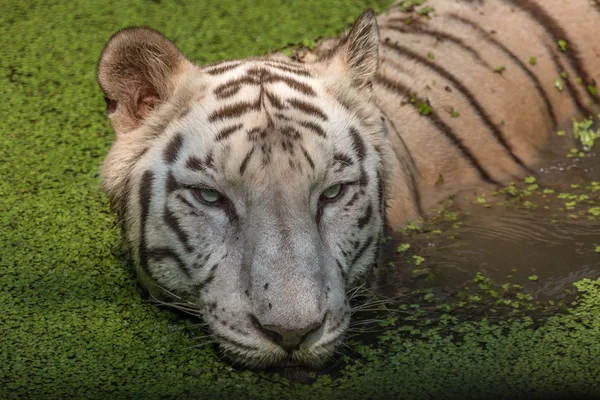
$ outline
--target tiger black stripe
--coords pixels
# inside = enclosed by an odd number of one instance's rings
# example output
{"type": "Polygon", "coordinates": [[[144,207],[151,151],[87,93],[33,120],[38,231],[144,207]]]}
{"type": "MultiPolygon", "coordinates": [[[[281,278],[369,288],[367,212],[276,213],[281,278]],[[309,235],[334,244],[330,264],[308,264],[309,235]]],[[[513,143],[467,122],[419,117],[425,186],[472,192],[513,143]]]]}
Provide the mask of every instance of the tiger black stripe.
{"type": "Polygon", "coordinates": [[[180,133],[176,133],[170,140],[163,153],[163,157],[166,164],[169,165],[173,164],[176,160],[183,144],[183,135],[180,133]]]}
{"type": "Polygon", "coordinates": [[[396,43],[383,43],[384,46],[395,51],[400,55],[420,63],[431,69],[452,83],[462,93],[465,100],[470,106],[476,110],[476,115],[492,133],[495,138],[504,148],[507,153],[513,160],[516,163],[526,171],[531,172],[521,159],[513,152],[511,147],[504,137],[502,133],[491,120],[491,118],[476,98],[476,96],[453,75],[445,69],[426,58],[414,52],[407,48],[396,43]]]}
{"type": "Polygon", "coordinates": [[[317,117],[326,122],[328,119],[325,113],[321,109],[314,105],[304,101],[296,99],[289,99],[288,102],[289,104],[298,110],[306,114],[317,117]]]}
{"type": "Polygon", "coordinates": [[[203,162],[206,167],[212,169],[214,169],[214,155],[212,149],[207,155],[204,161],[203,162]]]}
{"type": "Polygon", "coordinates": [[[311,77],[310,72],[297,65],[293,65],[285,63],[279,63],[271,61],[267,61],[265,64],[273,68],[283,71],[302,76],[307,77],[311,77]]]}
{"type": "Polygon", "coordinates": [[[263,140],[266,136],[266,131],[258,127],[255,127],[248,130],[247,129],[247,134],[248,140],[253,141],[257,141],[260,135],[261,140],[262,138],[263,140]]]}
{"type": "Polygon", "coordinates": [[[323,128],[319,125],[315,123],[308,121],[304,121],[300,123],[301,126],[320,136],[324,138],[326,137],[326,134],[323,128]]]}
{"type": "MultiPolygon", "coordinates": [[[[574,48],[572,40],[563,28],[544,8],[530,0],[521,0],[517,2],[506,0],[501,0],[509,6],[520,9],[527,14],[548,32],[551,37],[553,42],[558,46],[558,41],[563,40],[567,42],[567,47],[564,53],[567,57],[569,64],[575,71],[577,75],[582,78],[586,85],[592,83],[591,76],[584,68],[578,53],[574,48]]],[[[598,98],[586,91],[591,100],[596,102],[598,98]]]]}
{"type": "Polygon", "coordinates": [[[195,210],[196,207],[187,200],[184,196],[179,193],[176,197],[178,200],[191,210],[193,210],[188,214],[197,216],[200,215],[196,213],[195,210]]]}
{"type": "Polygon", "coordinates": [[[541,83],[534,73],[512,52],[500,42],[495,39],[487,32],[478,25],[454,13],[448,15],[448,17],[456,21],[464,24],[468,26],[476,32],[488,42],[501,51],[514,62],[518,66],[520,70],[524,72],[532,82],[538,94],[542,99],[545,105],[547,111],[551,119],[552,119],[553,127],[557,127],[557,120],[556,113],[548,96],[544,90],[541,83]]]}
{"type": "Polygon", "coordinates": [[[182,112],[179,114],[178,118],[180,119],[184,119],[191,111],[192,107],[185,107],[182,112]]]}
{"type": "Polygon", "coordinates": [[[190,245],[188,236],[183,230],[179,223],[178,219],[171,210],[170,211],[166,204],[163,211],[163,219],[166,223],[169,228],[175,233],[182,244],[186,252],[190,253],[193,251],[193,247],[190,245]]]}
{"type": "Polygon", "coordinates": [[[300,133],[297,130],[290,126],[285,127],[280,130],[282,136],[286,137],[286,139],[290,139],[294,141],[298,141],[301,137],[300,133]]]}
{"type": "MultiPolygon", "coordinates": [[[[393,148],[394,153],[396,157],[399,161],[406,169],[406,173],[410,180],[410,191],[419,216],[425,215],[424,211],[422,206],[420,193],[418,187],[416,183],[415,175],[411,167],[406,165],[405,158],[398,154],[397,149],[393,148]]],[[[412,160],[412,157],[405,144],[403,145],[409,156],[412,160]]],[[[397,136],[401,138],[401,136],[397,130],[397,136]]],[[[414,160],[410,162],[414,162],[414,160]]]]}
{"type": "Polygon", "coordinates": [[[247,75],[227,82],[217,87],[213,93],[219,99],[227,99],[237,94],[243,86],[260,86],[266,83],[273,83],[282,82],[292,89],[308,96],[314,96],[315,92],[307,85],[290,77],[273,74],[265,70],[264,69],[249,71],[252,75],[247,75]]]}
{"type": "Polygon", "coordinates": [[[337,168],[339,172],[340,171],[344,168],[345,168],[354,164],[354,161],[348,156],[342,153],[337,152],[333,154],[333,158],[334,162],[339,165],[338,166],[337,168]]]}
{"type": "Polygon", "coordinates": [[[344,269],[342,263],[337,259],[335,260],[342,277],[343,280],[346,280],[347,274],[347,273],[344,269]]]}
{"type": "Polygon", "coordinates": [[[312,97],[317,95],[312,88],[308,85],[292,78],[287,76],[270,74],[263,78],[262,83],[274,83],[283,82],[289,87],[307,96],[311,96],[312,97]]]}
{"type": "Polygon", "coordinates": [[[304,156],[313,170],[314,170],[315,166],[314,162],[312,158],[304,147],[305,146],[300,145],[301,150],[304,156]]]}
{"type": "MultiPolygon", "coordinates": [[[[393,121],[387,117],[381,117],[384,122],[388,122],[400,141],[405,151],[405,156],[401,156],[393,145],[392,148],[396,157],[400,163],[405,169],[406,174],[409,176],[411,185],[410,186],[410,190],[419,215],[420,216],[424,216],[424,211],[423,211],[419,189],[416,183],[415,175],[421,175],[417,168],[415,161],[400,132],[396,127],[393,121]]],[[[384,125],[387,133],[387,127],[384,125]]]]}
{"type": "Polygon", "coordinates": [[[358,193],[354,193],[353,197],[346,203],[344,207],[348,208],[354,204],[358,198],[358,193]]]}
{"type": "Polygon", "coordinates": [[[239,169],[240,175],[243,175],[245,171],[249,161],[251,157],[254,152],[255,148],[253,147],[246,155],[241,164],[239,169]]]}
{"type": "Polygon", "coordinates": [[[216,136],[215,139],[217,141],[222,141],[228,138],[229,136],[238,131],[243,127],[243,124],[237,124],[225,128],[220,131],[219,132],[216,136]]]}
{"type": "MultiPolygon", "coordinates": [[[[377,175],[377,193],[378,197],[377,199],[377,203],[379,206],[379,212],[381,215],[383,221],[385,221],[385,198],[383,190],[384,190],[383,185],[382,178],[380,172],[378,172],[377,175]]],[[[381,240],[377,241],[381,243],[381,240]]]]}
{"type": "MultiPolygon", "coordinates": [[[[489,183],[498,184],[498,182],[493,179],[473,154],[462,142],[456,135],[450,126],[444,123],[438,115],[433,111],[427,116],[427,120],[437,127],[437,130],[448,138],[451,142],[463,155],[465,159],[478,173],[481,179],[489,183]]],[[[403,84],[397,81],[393,81],[379,73],[376,77],[375,82],[387,89],[399,94],[406,96],[409,94],[408,88],[403,84]]]]}
{"type": "Polygon", "coordinates": [[[372,214],[373,213],[372,206],[370,203],[365,211],[364,215],[358,218],[357,222],[357,226],[360,230],[361,229],[371,220],[372,214]]]}
{"type": "MultiPolygon", "coordinates": [[[[193,249],[189,243],[189,239],[187,234],[183,231],[177,219],[173,213],[168,209],[168,205],[166,203],[163,210],[163,218],[167,225],[178,237],[184,247],[185,250],[189,253],[193,251],[193,249]]],[[[166,181],[165,185],[166,197],[167,197],[176,190],[180,187],[172,172],[169,172],[166,181]]]]}
{"type": "Polygon", "coordinates": [[[480,64],[486,68],[493,69],[486,61],[482,59],[478,51],[471,46],[467,44],[460,38],[454,35],[433,29],[427,29],[420,26],[415,22],[407,26],[407,25],[386,24],[382,25],[381,29],[387,29],[403,33],[428,36],[432,36],[437,39],[444,40],[451,42],[465,51],[471,54],[472,57],[480,64]]]}
{"type": "Polygon", "coordinates": [[[274,94],[269,91],[265,91],[264,93],[272,107],[277,108],[275,109],[281,110],[285,108],[285,107],[281,100],[274,94]]]}
{"type": "Polygon", "coordinates": [[[409,171],[411,175],[415,174],[419,174],[415,161],[405,141],[400,132],[396,127],[393,121],[387,117],[380,117],[384,123],[384,129],[387,136],[389,132],[385,123],[389,123],[391,127],[394,131],[397,137],[400,141],[402,146],[406,153],[406,157],[399,156],[396,149],[393,149],[398,159],[405,168],[409,171]],[[407,156],[408,160],[405,160],[407,156]],[[408,164],[405,162],[408,161],[408,164]]]}
{"type": "Polygon", "coordinates": [[[214,279],[216,270],[218,268],[218,264],[214,264],[210,269],[209,273],[206,279],[194,286],[196,292],[199,293],[214,279]]]}
{"type": "Polygon", "coordinates": [[[230,119],[239,117],[249,112],[254,111],[260,111],[261,107],[261,102],[259,98],[257,101],[251,102],[239,102],[231,105],[225,106],[213,112],[209,117],[209,122],[213,122],[226,119],[230,119]]]}
{"type": "MultiPolygon", "coordinates": [[[[400,139],[408,157],[411,165],[406,165],[406,159],[399,154],[397,149],[393,148],[394,153],[396,157],[399,161],[406,169],[406,173],[410,180],[410,188],[411,194],[419,216],[425,215],[422,204],[420,192],[418,187],[416,181],[415,175],[416,165],[413,158],[400,133],[395,127],[392,121],[390,120],[393,128],[396,132],[397,137],[400,139]]],[[[420,173],[417,170],[416,174],[420,173]]]]}
{"type": "Polygon", "coordinates": [[[369,179],[367,174],[363,166],[361,166],[360,173],[359,181],[358,182],[359,186],[364,187],[368,185],[369,181],[369,179]]]}
{"type": "Polygon", "coordinates": [[[256,67],[250,69],[247,71],[248,75],[258,79],[256,82],[258,84],[264,84],[277,83],[281,82],[286,84],[290,88],[308,96],[315,96],[316,94],[312,88],[308,85],[293,78],[289,76],[282,75],[276,74],[262,67],[256,67]]]}
{"type": "Polygon", "coordinates": [[[204,268],[209,259],[211,254],[207,253],[208,254],[198,254],[192,268],[198,270],[204,268]]]}
{"type": "Polygon", "coordinates": [[[225,99],[233,96],[238,93],[241,88],[245,85],[252,85],[256,86],[260,84],[255,77],[249,76],[243,76],[243,77],[232,80],[218,86],[213,92],[215,96],[219,99],[225,99]]]}
{"type": "Polygon", "coordinates": [[[165,187],[166,191],[166,196],[168,196],[180,187],[180,186],[172,172],[169,172],[167,176],[165,187]]]}
{"type": "Polygon", "coordinates": [[[419,217],[421,217],[425,215],[422,205],[421,197],[420,192],[416,183],[415,177],[412,173],[407,174],[409,175],[411,183],[411,191],[417,210],[419,217]]]}
{"type": "Polygon", "coordinates": [[[206,68],[202,71],[214,76],[216,75],[220,75],[226,72],[228,72],[240,66],[242,64],[239,62],[237,62],[229,64],[226,60],[225,62],[217,63],[206,67],[206,68]]]}
{"type": "Polygon", "coordinates": [[[356,156],[359,161],[363,160],[366,154],[366,147],[364,142],[358,131],[353,127],[349,128],[349,133],[353,141],[353,148],[356,153],[356,156]]]}
{"type": "MultiPolygon", "coordinates": [[[[591,111],[582,103],[577,91],[575,89],[571,83],[569,79],[556,78],[558,79],[562,79],[564,86],[568,92],[571,99],[578,110],[582,115],[586,116],[592,115],[591,111]]],[[[564,67],[561,62],[559,58],[547,45],[546,48],[552,59],[552,60],[557,67],[557,76],[561,77],[560,76],[561,72],[565,71],[564,67]]]]}
{"type": "Polygon", "coordinates": [[[352,266],[363,256],[365,252],[373,242],[375,237],[371,236],[366,239],[366,240],[356,253],[349,265],[352,266]]]}
{"type": "Polygon", "coordinates": [[[155,261],[162,261],[166,259],[171,259],[176,263],[178,268],[181,272],[185,274],[188,279],[192,278],[190,271],[186,267],[185,263],[181,259],[174,251],[168,248],[159,247],[157,248],[152,247],[147,250],[148,259],[151,259],[155,261]]]}
{"type": "Polygon", "coordinates": [[[151,193],[154,176],[152,172],[148,170],[143,175],[140,181],[139,192],[140,214],[140,241],[138,250],[140,261],[140,265],[144,271],[148,276],[152,276],[148,268],[148,263],[146,237],[146,227],[150,212],[151,193]]]}
{"type": "Polygon", "coordinates": [[[205,170],[205,166],[203,162],[200,158],[193,156],[192,156],[187,160],[186,164],[186,168],[187,168],[193,171],[201,171],[205,170]]]}

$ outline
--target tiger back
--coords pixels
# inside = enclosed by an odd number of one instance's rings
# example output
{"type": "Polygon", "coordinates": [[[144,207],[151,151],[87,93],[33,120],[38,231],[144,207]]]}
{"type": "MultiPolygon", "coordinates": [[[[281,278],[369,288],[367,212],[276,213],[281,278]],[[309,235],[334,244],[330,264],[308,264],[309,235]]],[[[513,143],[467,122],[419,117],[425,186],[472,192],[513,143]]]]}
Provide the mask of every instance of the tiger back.
{"type": "Polygon", "coordinates": [[[396,227],[425,214],[434,203],[456,190],[476,185],[496,185],[531,172],[553,131],[575,116],[598,112],[596,83],[600,78],[600,8],[586,1],[419,1],[402,2],[377,19],[372,11],[366,11],[346,34],[312,63],[263,58],[227,61],[203,67],[193,65],[162,35],[147,28],[127,28],[115,34],[105,47],[97,71],[116,139],[103,164],[103,185],[118,216],[126,246],[131,252],[142,284],[152,294],[184,303],[207,321],[214,339],[231,359],[252,367],[279,365],[322,366],[342,342],[351,317],[347,288],[374,263],[384,223],[396,227]]]}
{"type": "Polygon", "coordinates": [[[421,214],[434,204],[461,188],[484,184],[496,185],[531,174],[541,152],[554,132],[569,126],[572,118],[595,116],[598,112],[598,84],[600,77],[600,5],[587,1],[565,3],[559,0],[537,1],[428,1],[420,7],[396,7],[378,19],[381,37],[380,68],[375,79],[375,96],[379,106],[389,119],[392,146],[408,153],[399,158],[404,162],[403,169],[411,169],[411,176],[418,176],[411,188],[414,210],[402,210],[401,206],[391,207],[387,217],[394,227],[421,214]],[[426,7],[431,7],[436,14],[429,18],[423,16],[426,7]]]}

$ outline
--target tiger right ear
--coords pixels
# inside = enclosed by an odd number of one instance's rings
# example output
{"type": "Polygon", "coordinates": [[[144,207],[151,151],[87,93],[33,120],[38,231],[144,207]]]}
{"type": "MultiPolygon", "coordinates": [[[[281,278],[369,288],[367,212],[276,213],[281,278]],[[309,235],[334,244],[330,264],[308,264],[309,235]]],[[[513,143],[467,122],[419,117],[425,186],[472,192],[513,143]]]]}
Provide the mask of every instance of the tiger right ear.
{"type": "Polygon", "coordinates": [[[192,65],[183,55],[174,44],[161,34],[148,28],[127,28],[116,33],[105,46],[98,64],[98,81],[103,92],[107,103],[107,111],[115,133],[120,134],[126,133],[140,126],[143,120],[159,105],[169,99],[177,86],[178,78],[192,65]]]}
{"type": "Polygon", "coordinates": [[[361,15],[346,34],[342,37],[340,42],[329,56],[334,61],[341,62],[341,67],[344,74],[349,75],[353,85],[360,89],[368,87],[374,78],[378,68],[379,62],[379,31],[374,10],[369,8],[361,14],[361,15]]]}

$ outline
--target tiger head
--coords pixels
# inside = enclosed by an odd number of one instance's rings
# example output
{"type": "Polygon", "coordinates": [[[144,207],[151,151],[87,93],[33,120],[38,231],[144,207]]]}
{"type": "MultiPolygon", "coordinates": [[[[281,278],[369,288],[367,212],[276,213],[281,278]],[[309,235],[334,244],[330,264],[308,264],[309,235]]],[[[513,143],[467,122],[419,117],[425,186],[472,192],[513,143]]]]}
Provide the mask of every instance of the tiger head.
{"type": "Polygon", "coordinates": [[[387,151],[383,116],[371,100],[371,83],[378,66],[378,30],[373,11],[366,11],[330,54],[314,63],[306,64],[265,58],[228,61],[204,67],[193,66],[170,41],[157,32],[143,28],[129,28],[116,33],[105,47],[99,63],[98,79],[107,101],[107,111],[117,138],[103,164],[103,185],[121,222],[125,244],[132,253],[142,284],[152,292],[158,289],[197,305],[215,340],[231,359],[251,367],[293,364],[319,367],[331,356],[349,326],[350,306],[346,293],[349,285],[374,262],[384,221],[387,151]]]}

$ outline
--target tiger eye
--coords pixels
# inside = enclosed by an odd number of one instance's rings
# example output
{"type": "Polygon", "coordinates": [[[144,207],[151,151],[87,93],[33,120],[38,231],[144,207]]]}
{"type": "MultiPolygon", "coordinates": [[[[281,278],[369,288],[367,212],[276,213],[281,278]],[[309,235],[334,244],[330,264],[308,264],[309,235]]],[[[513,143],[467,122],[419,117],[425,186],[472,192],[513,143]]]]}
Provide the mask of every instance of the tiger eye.
{"type": "Polygon", "coordinates": [[[338,183],[338,184],[333,185],[328,188],[322,193],[322,197],[326,199],[331,200],[335,198],[340,194],[342,189],[342,185],[338,183]]]}
{"type": "Polygon", "coordinates": [[[197,190],[197,194],[198,193],[200,198],[207,203],[215,203],[222,199],[222,194],[216,190],[204,188],[202,189],[197,190]]]}

